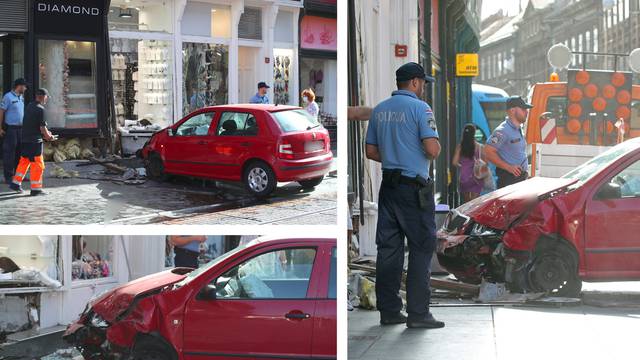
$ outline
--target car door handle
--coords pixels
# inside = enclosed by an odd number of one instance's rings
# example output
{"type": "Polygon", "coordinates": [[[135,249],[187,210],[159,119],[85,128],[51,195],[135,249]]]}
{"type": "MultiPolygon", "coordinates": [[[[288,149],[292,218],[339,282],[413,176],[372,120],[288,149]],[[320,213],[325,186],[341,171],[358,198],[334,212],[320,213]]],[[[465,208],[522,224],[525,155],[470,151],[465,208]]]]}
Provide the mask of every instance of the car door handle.
{"type": "Polygon", "coordinates": [[[285,314],[285,318],[290,319],[307,319],[311,317],[310,314],[306,313],[292,312],[285,314]]]}
{"type": "Polygon", "coordinates": [[[204,145],[208,144],[208,142],[203,140],[199,141],[196,143],[199,145],[204,145]]]}

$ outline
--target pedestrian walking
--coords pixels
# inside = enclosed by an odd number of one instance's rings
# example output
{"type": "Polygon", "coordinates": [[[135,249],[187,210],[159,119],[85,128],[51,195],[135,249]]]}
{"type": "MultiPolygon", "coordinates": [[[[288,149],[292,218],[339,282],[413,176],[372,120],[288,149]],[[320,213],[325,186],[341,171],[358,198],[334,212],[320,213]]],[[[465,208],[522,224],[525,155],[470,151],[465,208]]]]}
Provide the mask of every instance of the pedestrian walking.
{"type": "Polygon", "coordinates": [[[452,164],[460,169],[459,176],[459,181],[460,191],[463,197],[463,201],[467,202],[478,197],[482,192],[484,181],[474,174],[474,169],[479,160],[482,160],[482,145],[475,140],[476,127],[472,124],[466,124],[463,130],[461,143],[456,146],[453,159],[452,164]]]}
{"type": "Polygon", "coordinates": [[[0,105],[0,137],[4,137],[3,148],[3,170],[5,182],[11,185],[20,156],[20,148],[22,133],[23,118],[25,109],[24,104],[24,94],[27,88],[27,83],[23,78],[19,78],[14,81],[12,90],[5,94],[0,105]]]}
{"type": "Polygon", "coordinates": [[[258,85],[258,91],[249,101],[250,103],[255,104],[268,104],[270,103],[267,95],[267,91],[270,87],[264,82],[259,82],[258,85]]]}
{"type": "Polygon", "coordinates": [[[200,254],[200,243],[205,242],[206,240],[206,236],[170,236],[170,241],[174,246],[174,263],[175,267],[182,267],[197,268],[199,267],[198,258],[200,254]]]}
{"type": "Polygon", "coordinates": [[[302,95],[303,103],[305,106],[305,110],[317,121],[319,113],[319,106],[315,100],[316,96],[312,89],[309,88],[302,91],[302,95]]]}
{"type": "Polygon", "coordinates": [[[410,62],[397,69],[396,74],[397,90],[393,92],[391,97],[381,102],[373,109],[366,136],[366,154],[368,158],[382,164],[383,178],[379,193],[378,216],[376,235],[377,252],[376,273],[376,287],[377,307],[382,325],[406,323],[409,328],[434,328],[443,327],[444,323],[434,319],[429,311],[430,293],[430,263],[436,244],[435,206],[433,194],[433,182],[428,176],[429,162],[440,154],[440,146],[432,110],[428,104],[420,100],[426,80],[433,83],[433,78],[426,75],[423,67],[416,63],[410,62]],[[399,294],[405,255],[405,236],[408,242],[409,255],[406,286],[407,292],[407,316],[402,313],[402,300],[399,294]]]}
{"type": "Polygon", "coordinates": [[[23,192],[21,185],[24,178],[29,170],[31,170],[30,181],[31,190],[30,195],[34,196],[46,194],[42,190],[45,165],[43,157],[43,140],[54,141],[54,137],[47,127],[44,114],[45,106],[48,100],[48,90],[41,88],[35,91],[36,99],[28,105],[25,111],[22,132],[20,158],[12,183],[8,186],[13,190],[19,192],[23,192]]]}
{"type": "Polygon", "coordinates": [[[497,188],[501,188],[522,181],[528,178],[528,163],[526,151],[526,141],[522,131],[522,126],[526,121],[529,109],[533,107],[532,105],[527,103],[519,96],[513,96],[506,100],[506,119],[495,129],[484,148],[484,152],[485,158],[496,166],[496,174],[498,178],[497,188]]]}

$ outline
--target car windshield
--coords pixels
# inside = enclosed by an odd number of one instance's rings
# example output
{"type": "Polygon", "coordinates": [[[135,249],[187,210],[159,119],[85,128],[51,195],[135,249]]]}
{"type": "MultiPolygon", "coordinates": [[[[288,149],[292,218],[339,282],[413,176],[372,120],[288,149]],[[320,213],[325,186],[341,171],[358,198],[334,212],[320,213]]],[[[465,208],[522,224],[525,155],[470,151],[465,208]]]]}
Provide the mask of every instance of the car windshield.
{"type": "Polygon", "coordinates": [[[196,269],[191,272],[181,281],[175,284],[174,285],[174,289],[181,287],[189,283],[198,276],[203,273],[207,271],[214,266],[237,253],[241,251],[249,246],[255,244],[252,240],[251,242],[241,245],[226,253],[212,260],[203,266],[196,269]]]}
{"type": "Polygon", "coordinates": [[[577,179],[578,183],[574,187],[587,181],[605,168],[611,163],[628,152],[638,147],[638,142],[627,141],[617,145],[586,162],[563,176],[561,178],[570,179],[577,179]]]}
{"type": "Polygon", "coordinates": [[[302,109],[297,109],[295,110],[290,110],[274,112],[272,114],[276,120],[283,132],[287,133],[292,132],[308,130],[320,126],[320,123],[304,110],[302,109]]]}

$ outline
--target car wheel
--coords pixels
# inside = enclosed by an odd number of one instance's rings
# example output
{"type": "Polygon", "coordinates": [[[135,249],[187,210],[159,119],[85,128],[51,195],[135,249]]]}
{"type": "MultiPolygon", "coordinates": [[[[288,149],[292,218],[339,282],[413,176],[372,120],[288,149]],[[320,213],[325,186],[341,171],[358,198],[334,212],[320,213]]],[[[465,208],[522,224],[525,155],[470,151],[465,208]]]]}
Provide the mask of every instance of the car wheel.
{"type": "Polygon", "coordinates": [[[149,157],[146,167],[147,176],[152,179],[162,181],[166,180],[167,176],[164,170],[164,164],[160,155],[156,153],[152,153],[149,157]]]}
{"type": "Polygon", "coordinates": [[[263,162],[259,161],[254,161],[246,166],[243,175],[243,179],[245,186],[249,192],[258,197],[265,197],[272,193],[275,190],[277,183],[274,173],[270,166],[263,162]]]}
{"type": "Polygon", "coordinates": [[[319,177],[313,179],[297,181],[304,189],[312,189],[314,188],[322,182],[324,177],[319,177]]]}
{"type": "Polygon", "coordinates": [[[566,246],[562,245],[537,251],[533,262],[528,273],[529,284],[532,290],[538,292],[545,292],[551,295],[563,297],[579,297],[582,284],[577,272],[577,263],[574,255],[566,246]]]}
{"type": "Polygon", "coordinates": [[[144,337],[138,342],[137,342],[130,356],[130,360],[173,360],[172,352],[170,348],[159,341],[153,339],[149,337],[144,337]]]}

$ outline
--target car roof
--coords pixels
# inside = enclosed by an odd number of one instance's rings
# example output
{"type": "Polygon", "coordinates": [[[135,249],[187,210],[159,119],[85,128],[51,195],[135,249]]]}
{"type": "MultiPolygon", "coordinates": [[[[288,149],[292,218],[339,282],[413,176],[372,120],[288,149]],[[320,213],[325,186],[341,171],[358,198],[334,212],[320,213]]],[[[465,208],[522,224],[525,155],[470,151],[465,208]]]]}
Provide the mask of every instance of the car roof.
{"type": "Polygon", "coordinates": [[[337,239],[328,237],[316,237],[312,236],[298,237],[287,237],[267,236],[263,236],[250,241],[247,245],[247,247],[255,246],[260,245],[267,243],[272,243],[276,242],[280,243],[299,242],[308,242],[313,243],[322,242],[335,243],[337,239]]]}
{"type": "Polygon", "coordinates": [[[205,107],[205,109],[216,110],[235,110],[239,109],[250,110],[260,110],[270,112],[275,112],[287,110],[301,109],[300,107],[288,105],[259,104],[230,104],[226,105],[218,105],[205,107]]]}

